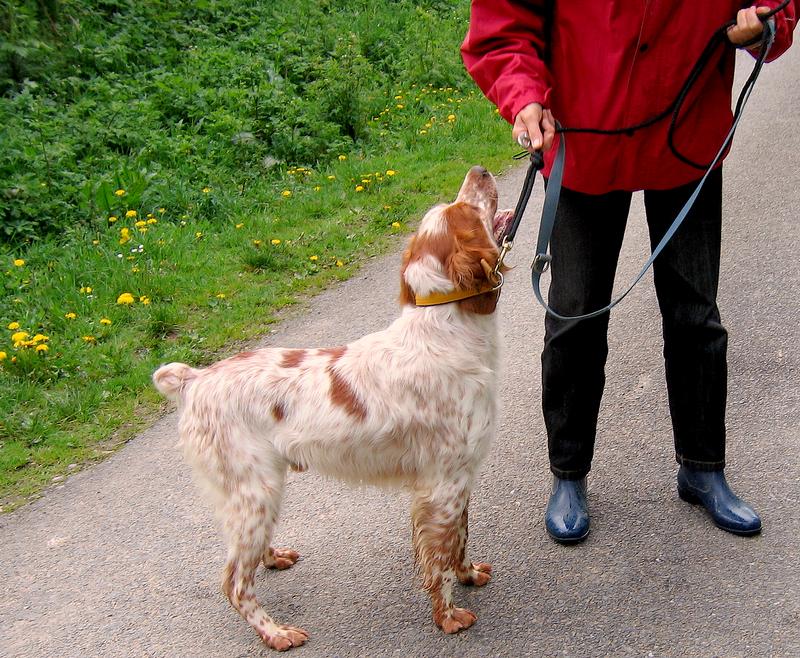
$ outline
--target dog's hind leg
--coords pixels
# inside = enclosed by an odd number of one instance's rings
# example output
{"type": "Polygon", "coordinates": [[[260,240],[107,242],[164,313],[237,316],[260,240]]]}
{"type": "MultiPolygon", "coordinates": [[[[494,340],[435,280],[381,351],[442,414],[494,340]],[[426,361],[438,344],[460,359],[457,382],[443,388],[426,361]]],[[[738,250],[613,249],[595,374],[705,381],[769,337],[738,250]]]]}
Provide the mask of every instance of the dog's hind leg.
{"type": "Polygon", "coordinates": [[[266,644],[273,649],[286,650],[303,644],[309,636],[303,629],[276,624],[262,607],[256,597],[254,584],[256,569],[269,549],[269,545],[278,514],[284,486],[285,464],[274,464],[266,473],[263,469],[245,471],[249,477],[237,477],[235,490],[231,491],[221,512],[228,541],[228,555],[223,575],[223,591],[228,597],[232,605],[255,630],[266,644]]]}
{"type": "Polygon", "coordinates": [[[423,588],[430,594],[434,622],[446,633],[455,633],[472,625],[476,619],[475,614],[466,609],[455,607],[453,601],[453,591],[458,563],[460,540],[460,523],[469,495],[469,483],[459,478],[437,483],[430,488],[419,487],[415,491],[412,506],[412,519],[415,556],[423,577],[423,588]]]}
{"type": "Polygon", "coordinates": [[[456,565],[456,575],[459,581],[465,585],[484,586],[491,578],[491,565],[484,562],[474,563],[469,560],[466,549],[468,540],[468,509],[469,501],[467,501],[460,519],[459,526],[459,544],[456,565]]]}

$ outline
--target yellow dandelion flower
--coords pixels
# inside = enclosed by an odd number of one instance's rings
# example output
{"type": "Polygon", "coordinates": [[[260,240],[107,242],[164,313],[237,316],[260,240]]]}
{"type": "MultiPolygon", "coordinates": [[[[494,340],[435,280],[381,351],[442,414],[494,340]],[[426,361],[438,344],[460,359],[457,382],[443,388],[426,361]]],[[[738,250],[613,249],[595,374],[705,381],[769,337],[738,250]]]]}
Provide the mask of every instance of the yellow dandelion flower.
{"type": "Polygon", "coordinates": [[[254,241],[253,239],[253,244],[257,247],[261,245],[263,241],[256,239],[254,241]]]}
{"type": "Polygon", "coordinates": [[[134,296],[130,293],[126,292],[119,295],[116,302],[119,305],[130,305],[134,303],[134,296]]]}
{"type": "Polygon", "coordinates": [[[143,305],[150,305],[151,301],[149,297],[147,296],[141,296],[140,295],[139,300],[143,305]]]}
{"type": "Polygon", "coordinates": [[[149,225],[153,225],[158,223],[158,220],[151,216],[147,220],[147,224],[149,225]]]}
{"type": "Polygon", "coordinates": [[[284,198],[288,198],[292,196],[292,192],[289,190],[283,190],[281,194],[284,198]]]}
{"type": "Polygon", "coordinates": [[[113,193],[117,196],[120,197],[125,195],[126,193],[127,192],[123,189],[118,189],[113,193]]]}
{"type": "Polygon", "coordinates": [[[367,184],[371,183],[371,179],[366,178],[362,178],[361,182],[367,184]]]}
{"type": "Polygon", "coordinates": [[[161,215],[162,214],[166,212],[166,209],[162,207],[158,209],[158,211],[161,215]]]}
{"type": "Polygon", "coordinates": [[[449,122],[453,122],[456,120],[456,116],[453,114],[449,114],[447,118],[447,119],[449,122]]]}
{"type": "Polygon", "coordinates": [[[309,257],[309,260],[314,261],[318,261],[319,257],[317,255],[313,255],[309,257]]]}
{"type": "Polygon", "coordinates": [[[35,351],[39,353],[44,353],[48,352],[49,348],[46,344],[40,344],[35,347],[35,351]]]}
{"type": "Polygon", "coordinates": [[[18,330],[20,327],[20,323],[15,321],[8,324],[7,327],[8,330],[18,330]]]}
{"type": "Polygon", "coordinates": [[[82,337],[82,340],[87,343],[94,343],[96,342],[96,338],[90,335],[86,335],[82,337]]]}
{"type": "Polygon", "coordinates": [[[347,156],[343,154],[341,154],[338,156],[338,160],[341,161],[345,161],[347,158],[347,156]]]}
{"type": "Polygon", "coordinates": [[[14,266],[19,267],[21,267],[25,265],[25,260],[23,259],[15,259],[13,262],[14,266]]]}
{"type": "Polygon", "coordinates": [[[397,109],[404,109],[404,105],[398,103],[396,106],[397,109]]]}
{"type": "Polygon", "coordinates": [[[392,176],[396,175],[396,171],[394,170],[390,169],[386,171],[386,175],[388,176],[392,176]]]}
{"type": "Polygon", "coordinates": [[[392,206],[390,205],[383,205],[383,209],[386,210],[388,210],[392,208],[392,206]]]}
{"type": "Polygon", "coordinates": [[[218,293],[216,296],[216,298],[221,299],[223,299],[227,296],[223,293],[218,293]]]}
{"type": "Polygon", "coordinates": [[[427,134],[427,130],[423,129],[421,129],[420,131],[419,129],[419,134],[423,135],[427,134]]]}
{"type": "Polygon", "coordinates": [[[365,188],[361,185],[357,185],[355,188],[355,191],[358,192],[362,192],[364,189],[365,188]]]}
{"type": "Polygon", "coordinates": [[[235,226],[236,229],[240,229],[244,227],[244,223],[237,223],[235,226]]]}
{"type": "Polygon", "coordinates": [[[13,343],[20,343],[29,337],[29,333],[24,331],[20,331],[12,334],[11,339],[13,343]]]}
{"type": "Polygon", "coordinates": [[[100,240],[92,240],[92,244],[96,246],[97,245],[99,245],[100,240]]]}
{"type": "Polygon", "coordinates": [[[403,96],[401,95],[397,95],[393,98],[395,98],[395,100],[402,100],[403,98],[403,96]]]}
{"type": "Polygon", "coordinates": [[[271,240],[271,244],[275,246],[279,245],[281,244],[281,240],[276,238],[271,240]]]}
{"type": "Polygon", "coordinates": [[[198,239],[202,238],[203,234],[204,233],[197,231],[195,234],[196,239],[198,239]]]}
{"type": "Polygon", "coordinates": [[[131,209],[126,212],[126,218],[132,218],[137,216],[138,214],[136,210],[131,209]]]}
{"type": "Polygon", "coordinates": [[[137,220],[139,221],[135,222],[135,227],[140,228],[145,227],[147,224],[147,222],[143,220],[137,220]]]}
{"type": "Polygon", "coordinates": [[[336,266],[338,267],[342,267],[344,266],[344,262],[341,260],[337,260],[336,262],[336,266]]]}
{"type": "Polygon", "coordinates": [[[6,359],[7,357],[7,353],[4,351],[0,351],[0,361],[2,361],[6,359]]]}
{"type": "Polygon", "coordinates": [[[112,321],[109,319],[104,317],[100,319],[100,324],[103,325],[107,326],[112,324],[112,321]]]}
{"type": "Polygon", "coordinates": [[[49,337],[45,335],[41,334],[36,334],[29,342],[33,345],[49,340],[49,337]]]}
{"type": "Polygon", "coordinates": [[[127,261],[131,261],[135,260],[135,256],[128,256],[126,259],[127,261]]]}
{"type": "Polygon", "coordinates": [[[67,319],[76,319],[77,317],[76,313],[72,312],[67,312],[64,317],[67,319]]]}
{"type": "Polygon", "coordinates": [[[117,221],[118,221],[118,217],[114,216],[110,216],[108,219],[108,222],[113,224],[114,223],[117,221]]]}
{"type": "Polygon", "coordinates": [[[93,290],[90,286],[84,286],[80,288],[80,292],[84,294],[91,294],[93,290]]]}
{"type": "Polygon", "coordinates": [[[327,178],[328,180],[332,181],[336,179],[336,176],[334,175],[328,175],[327,178]]]}
{"type": "Polygon", "coordinates": [[[321,187],[319,186],[314,186],[313,190],[317,192],[319,192],[321,189],[321,187]]]}
{"type": "Polygon", "coordinates": [[[396,228],[394,229],[400,228],[400,226],[401,226],[399,222],[394,222],[391,224],[392,228],[396,228]]]}
{"type": "Polygon", "coordinates": [[[132,267],[131,273],[139,273],[140,269],[137,267],[132,267]]]}
{"type": "Polygon", "coordinates": [[[208,187],[204,187],[202,190],[203,193],[206,194],[210,193],[211,189],[208,187]]]}

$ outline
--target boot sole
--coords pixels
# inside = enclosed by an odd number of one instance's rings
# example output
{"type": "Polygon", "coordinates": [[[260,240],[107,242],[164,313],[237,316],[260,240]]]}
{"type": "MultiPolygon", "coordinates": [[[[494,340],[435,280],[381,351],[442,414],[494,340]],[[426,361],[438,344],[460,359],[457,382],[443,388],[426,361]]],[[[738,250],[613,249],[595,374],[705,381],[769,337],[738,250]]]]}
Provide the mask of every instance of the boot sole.
{"type": "Polygon", "coordinates": [[[566,545],[570,545],[577,544],[583,541],[588,537],[589,533],[588,529],[583,535],[576,537],[565,538],[554,535],[550,531],[546,529],[548,536],[556,542],[560,544],[566,545]]]}
{"type": "MultiPolygon", "coordinates": [[[[752,530],[743,530],[731,528],[718,523],[709,512],[705,510],[711,519],[715,526],[729,533],[739,536],[753,536],[761,533],[761,526],[752,530]]],[[[679,487],[677,490],[680,499],[692,505],[699,505],[705,509],[700,499],[695,495],[690,492],[684,490],[679,487]]]]}

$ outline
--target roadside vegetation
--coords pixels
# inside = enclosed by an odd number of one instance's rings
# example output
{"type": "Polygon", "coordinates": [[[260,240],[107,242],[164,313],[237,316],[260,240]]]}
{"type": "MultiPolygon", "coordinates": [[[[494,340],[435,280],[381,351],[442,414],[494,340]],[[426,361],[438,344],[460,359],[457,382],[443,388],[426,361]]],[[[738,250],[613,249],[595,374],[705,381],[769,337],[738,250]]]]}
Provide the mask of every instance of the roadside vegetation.
{"type": "Polygon", "coordinates": [[[267,331],[278,310],[331,282],[351,275],[362,261],[397,243],[393,237],[411,230],[422,209],[455,193],[467,167],[480,162],[496,171],[510,163],[509,129],[464,74],[457,48],[467,27],[468,3],[455,0],[377,3],[348,0],[263,0],[249,4],[224,0],[0,0],[0,497],[0,507],[8,511],[65,474],[112,451],[162,408],[148,378],[157,364],[177,359],[203,365],[267,331]]]}

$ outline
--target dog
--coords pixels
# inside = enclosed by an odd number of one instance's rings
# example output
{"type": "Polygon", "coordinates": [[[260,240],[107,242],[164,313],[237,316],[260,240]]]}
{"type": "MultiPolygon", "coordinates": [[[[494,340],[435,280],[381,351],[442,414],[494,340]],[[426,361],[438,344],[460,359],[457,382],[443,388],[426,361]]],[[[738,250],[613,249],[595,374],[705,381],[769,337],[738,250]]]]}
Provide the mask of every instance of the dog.
{"type": "Polygon", "coordinates": [[[495,235],[503,232],[513,213],[497,211],[496,179],[482,167],[471,168],[453,203],[436,205],[425,214],[403,255],[400,288],[401,316],[386,329],[341,347],[314,349],[265,348],[241,353],[200,370],[177,362],[160,367],[152,377],[157,390],[180,405],[179,444],[204,490],[210,495],[229,547],[221,586],[233,606],[271,649],[285,650],[304,644],[309,636],[303,629],[275,623],[255,597],[254,576],[261,561],[266,568],[287,569],[298,561],[298,552],[270,546],[289,467],[301,471],[312,468],[324,475],[355,483],[409,487],[413,494],[411,513],[416,564],[432,603],[434,622],[446,633],[455,633],[475,623],[476,615],[453,604],[454,582],[482,587],[491,579],[491,565],[471,562],[466,553],[469,495],[495,432],[498,341],[496,310],[500,290],[492,268],[499,256],[495,235]]]}

